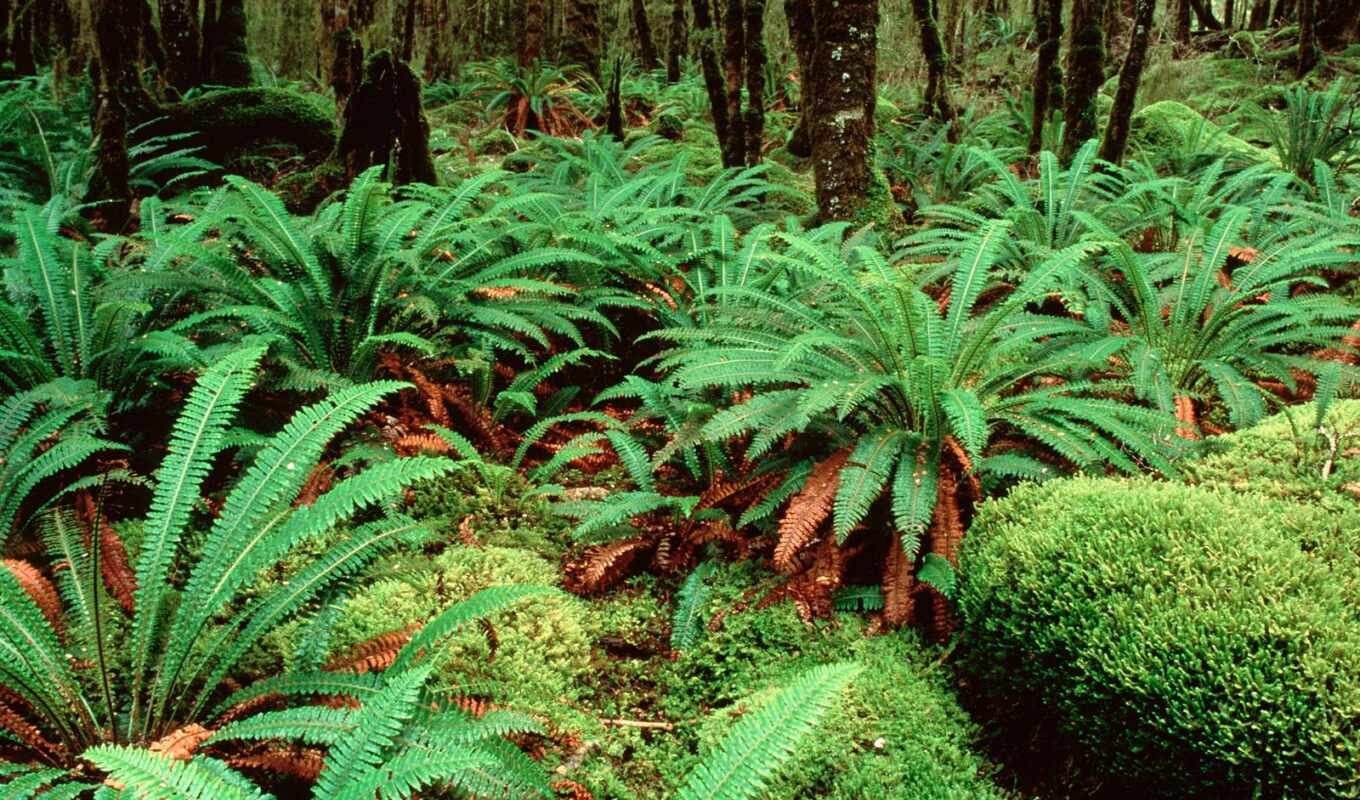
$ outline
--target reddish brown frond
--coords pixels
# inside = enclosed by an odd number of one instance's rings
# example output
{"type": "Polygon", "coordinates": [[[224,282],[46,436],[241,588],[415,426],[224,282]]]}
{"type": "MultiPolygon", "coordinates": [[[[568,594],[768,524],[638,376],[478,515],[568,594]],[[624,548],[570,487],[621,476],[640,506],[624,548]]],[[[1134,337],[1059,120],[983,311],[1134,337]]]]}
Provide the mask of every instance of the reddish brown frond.
{"type": "Polygon", "coordinates": [[[236,756],[226,759],[227,763],[237,769],[257,770],[284,776],[290,776],[309,783],[314,783],[321,771],[324,761],[324,756],[321,750],[310,748],[276,746],[259,753],[236,756]]]}
{"type": "Polygon", "coordinates": [[[38,754],[47,756],[63,754],[64,750],[58,744],[48,741],[39,728],[31,723],[26,717],[9,704],[0,700],[0,731],[8,732],[38,754]]]}
{"type": "Polygon", "coordinates": [[[820,526],[830,516],[839,484],[839,473],[850,453],[848,449],[839,451],[815,466],[801,490],[791,501],[779,525],[779,537],[774,553],[774,566],[785,573],[794,570],[796,555],[814,539],[820,526]]]}
{"type": "Polygon", "coordinates": [[[916,587],[914,558],[910,557],[902,546],[900,536],[894,532],[891,536],[893,540],[885,561],[882,579],[882,589],[884,601],[883,617],[886,623],[895,627],[910,624],[913,610],[913,597],[916,587]]]}
{"type": "Polygon", "coordinates": [[[424,452],[431,452],[439,454],[447,454],[451,449],[448,443],[441,436],[425,433],[427,434],[408,434],[399,437],[392,442],[393,448],[399,455],[406,456],[415,455],[424,452]]]}
{"type": "Polygon", "coordinates": [[[563,779],[552,782],[551,787],[558,796],[570,800],[593,800],[593,796],[587,788],[574,781],[563,779]]]}
{"type": "Polygon", "coordinates": [[[710,486],[701,494],[697,509],[716,508],[720,507],[735,511],[744,509],[760,500],[783,479],[784,473],[772,472],[749,478],[745,478],[728,481],[722,480],[721,473],[716,474],[710,486]]]}
{"type": "Polygon", "coordinates": [[[100,547],[100,570],[106,589],[127,615],[133,615],[135,608],[135,595],[138,588],[135,571],[130,564],[126,547],[121,537],[107,521],[101,520],[99,537],[100,547]]]}
{"type": "Polygon", "coordinates": [[[3,564],[33,601],[55,630],[60,633],[64,630],[60,597],[55,587],[50,580],[40,573],[37,568],[28,562],[14,559],[4,559],[3,564]]]}
{"type": "Polygon", "coordinates": [[[415,623],[402,629],[387,632],[376,636],[351,648],[345,655],[332,659],[324,669],[334,672],[343,672],[364,673],[382,671],[393,663],[401,649],[410,641],[420,626],[415,623]]]}
{"type": "Polygon", "coordinates": [[[627,576],[629,569],[641,554],[651,551],[657,546],[657,540],[651,536],[637,536],[590,548],[581,559],[568,565],[565,571],[564,584],[569,590],[579,594],[592,594],[605,590],[627,576]]]}
{"type": "Polygon", "coordinates": [[[191,723],[174,731],[151,744],[148,748],[151,752],[159,753],[172,760],[187,761],[194,755],[200,745],[215,732],[195,723],[191,723]]]}
{"type": "MultiPolygon", "coordinates": [[[[456,417],[461,430],[467,431],[477,445],[498,453],[505,453],[512,449],[515,435],[494,420],[489,409],[475,400],[466,388],[454,385],[443,385],[443,397],[451,411],[451,415],[456,417]]],[[[449,421],[440,424],[451,425],[449,421]]]]}
{"type": "Polygon", "coordinates": [[[1176,419],[1184,424],[1176,428],[1176,434],[1182,438],[1189,440],[1198,440],[1200,436],[1198,430],[1197,416],[1194,401],[1191,397],[1184,395],[1174,397],[1176,419]]]}

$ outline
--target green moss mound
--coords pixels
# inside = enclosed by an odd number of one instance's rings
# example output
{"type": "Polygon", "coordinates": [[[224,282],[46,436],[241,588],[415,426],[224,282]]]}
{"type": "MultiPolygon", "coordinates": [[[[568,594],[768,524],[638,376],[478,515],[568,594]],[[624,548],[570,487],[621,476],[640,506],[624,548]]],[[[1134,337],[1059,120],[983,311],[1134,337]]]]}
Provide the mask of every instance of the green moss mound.
{"type": "Polygon", "coordinates": [[[1348,547],[1315,548],[1303,540],[1342,542],[1350,535],[1340,520],[1320,507],[1261,496],[1167,483],[1082,478],[1022,487],[1003,500],[985,504],[965,541],[959,598],[966,665],[995,707],[1019,708],[1050,720],[1061,740],[1072,743],[1087,774],[1098,776],[1110,796],[1352,798],[1360,787],[1360,566],[1360,552],[1348,547]]]}
{"type": "MultiPolygon", "coordinates": [[[[637,662],[631,703],[608,710],[637,719],[674,720],[675,729],[664,733],[621,727],[605,728],[598,743],[600,752],[580,779],[599,798],[669,796],[689,769],[721,739],[739,714],[756,707],[799,673],[818,664],[854,659],[865,667],[840,702],[780,772],[765,797],[920,800],[985,800],[1004,796],[989,779],[990,766],[972,748],[977,732],[955,699],[947,672],[935,662],[940,653],[909,631],[870,637],[864,617],[845,613],[813,627],[801,621],[789,602],[760,609],[759,600],[779,579],[751,563],[722,566],[715,578],[702,614],[708,631],[697,647],[673,657],[637,662]]],[[[647,590],[631,600],[608,602],[614,609],[633,608],[637,613],[613,612],[620,637],[641,643],[658,637],[645,631],[649,623],[668,624],[669,609],[656,609],[647,590]]],[[[607,691],[611,698],[629,697],[630,688],[611,684],[607,691]]]]}
{"type": "Polygon", "coordinates": [[[299,93],[288,89],[255,87],[210,92],[191,99],[162,107],[159,112],[163,118],[152,126],[153,133],[194,133],[193,144],[204,147],[206,156],[228,167],[263,147],[284,144],[308,156],[324,156],[333,148],[336,135],[333,108],[323,97],[299,93]]]}
{"type": "Polygon", "coordinates": [[[1134,114],[1130,122],[1130,145],[1133,150],[1152,155],[1194,147],[1225,156],[1254,163],[1270,161],[1278,164],[1278,159],[1269,151],[1251,144],[1229,133],[1187,105],[1173,100],[1165,100],[1148,105],[1134,114]]]}
{"type": "MultiPolygon", "coordinates": [[[[1248,491],[1279,498],[1319,504],[1335,514],[1360,515],[1360,455],[1354,452],[1356,441],[1354,434],[1360,433],[1360,399],[1333,403],[1323,423],[1329,434],[1323,435],[1314,430],[1315,411],[1312,405],[1296,407],[1269,418],[1251,428],[1207,440],[1205,455],[1183,465],[1183,477],[1189,483],[1240,491],[1248,491]],[[1335,453],[1328,436],[1334,437],[1338,443],[1335,453]]],[[[1358,519],[1356,536],[1360,538],[1360,523],[1358,519]]]]}
{"type": "MultiPolygon", "coordinates": [[[[449,639],[435,656],[437,679],[456,693],[489,699],[494,703],[540,716],[557,726],[573,726],[578,688],[589,667],[590,639],[584,602],[565,595],[525,601],[489,620],[492,634],[475,625],[449,639]]],[[[425,563],[394,565],[397,576],[372,583],[347,602],[335,631],[333,652],[340,652],[384,633],[427,621],[444,609],[484,588],[510,584],[555,585],[557,565],[518,548],[454,546],[425,563]]]]}

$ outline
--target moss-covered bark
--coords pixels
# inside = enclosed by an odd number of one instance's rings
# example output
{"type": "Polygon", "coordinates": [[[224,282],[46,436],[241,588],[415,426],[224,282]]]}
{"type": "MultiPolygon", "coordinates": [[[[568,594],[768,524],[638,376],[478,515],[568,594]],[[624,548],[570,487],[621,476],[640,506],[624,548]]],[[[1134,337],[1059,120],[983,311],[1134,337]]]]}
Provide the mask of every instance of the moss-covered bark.
{"type": "Polygon", "coordinates": [[[213,30],[212,49],[209,60],[209,81],[217,85],[235,87],[246,87],[253,84],[253,72],[249,57],[247,41],[247,19],[244,0],[220,0],[219,15],[213,30]]]}
{"type": "Polygon", "coordinates": [[[1255,0],[1249,15],[1248,24],[1248,29],[1253,30],[1259,30],[1264,28],[1269,20],[1271,4],[1269,0],[1255,0]]]}
{"type": "Polygon", "coordinates": [[[92,127],[95,137],[95,163],[84,200],[90,204],[90,215],[97,228],[111,232],[121,231],[127,224],[131,213],[132,193],[130,188],[127,142],[128,99],[137,93],[129,83],[137,80],[135,66],[129,61],[126,43],[138,41],[141,19],[136,4],[140,0],[91,0],[95,37],[95,58],[92,75],[95,92],[95,113],[92,127]]]}
{"type": "Polygon", "coordinates": [[[1120,163],[1127,145],[1130,123],[1153,25],[1156,0],[1138,0],[1130,46],[1121,71],[1117,92],[1099,156],[1112,163],[1120,163]]]}
{"type": "Polygon", "coordinates": [[[1097,131],[1097,110],[1096,97],[1103,82],[1104,40],[1101,22],[1103,17],[1105,0],[1077,0],[1073,3],[1071,39],[1066,64],[1067,81],[1064,92],[1064,119],[1065,125],[1061,156],[1064,162],[1068,161],[1085,142],[1095,136],[1097,131]]]}
{"type": "Polygon", "coordinates": [[[1191,28],[1191,15],[1190,0],[1176,0],[1176,14],[1174,30],[1174,39],[1183,49],[1189,44],[1191,28]]]}
{"type": "Polygon", "coordinates": [[[822,221],[859,220],[870,203],[874,180],[872,148],[876,102],[876,34],[878,19],[878,0],[814,0],[814,13],[817,35],[811,80],[814,84],[812,147],[817,203],[822,221]]]}
{"type": "Polygon", "coordinates": [[[912,0],[911,4],[913,15],[920,29],[921,48],[927,67],[928,77],[924,98],[925,110],[928,116],[950,124],[951,140],[954,136],[955,110],[949,95],[947,76],[948,60],[940,32],[934,0],[912,0]]]}
{"type": "Polygon", "coordinates": [[[564,17],[565,35],[562,48],[562,57],[566,62],[579,65],[588,71],[592,76],[599,77],[600,30],[598,0],[566,0],[564,17]]]}
{"type": "Polygon", "coordinates": [[[1061,105],[1062,77],[1058,59],[1063,29],[1062,16],[1062,0],[1035,0],[1036,20],[1036,34],[1040,39],[1032,90],[1033,102],[1030,137],[1027,148],[1028,154],[1035,155],[1042,149],[1044,128],[1048,118],[1050,109],[1061,105]]]}
{"type": "Polygon", "coordinates": [[[744,25],[743,0],[727,0],[724,28],[723,69],[725,84],[725,102],[728,125],[726,136],[721,141],[722,160],[724,167],[740,166],[745,161],[745,120],[742,109],[743,70],[745,36],[744,25]]]}
{"type": "Polygon", "coordinates": [[[811,78],[813,56],[816,40],[815,24],[811,0],[785,0],[784,7],[790,39],[797,64],[800,89],[799,119],[790,137],[787,148],[792,155],[805,158],[811,155],[811,113],[814,82],[811,78]]]}
{"type": "Polygon", "coordinates": [[[718,141],[725,142],[729,125],[722,75],[719,69],[716,44],[718,36],[710,11],[709,0],[692,0],[697,33],[699,57],[718,141]]]}
{"type": "Polygon", "coordinates": [[[200,10],[198,0],[159,0],[159,7],[161,35],[166,56],[166,77],[169,83],[181,93],[199,84],[202,79],[201,68],[199,16],[200,10]]]}
{"type": "Polygon", "coordinates": [[[632,0],[631,6],[634,25],[638,39],[639,55],[644,69],[650,70],[660,68],[660,63],[647,14],[644,0],[632,0]]]}
{"type": "Polygon", "coordinates": [[[1317,41],[1316,14],[1316,0],[1298,0],[1299,29],[1300,33],[1298,49],[1296,76],[1301,79],[1309,73],[1317,65],[1320,56],[1317,41]]]}
{"type": "Polygon", "coordinates": [[[518,64],[522,67],[530,66],[542,58],[545,29],[545,5],[544,0],[526,0],[524,7],[524,12],[518,56],[518,64]]]}
{"type": "Polygon", "coordinates": [[[687,30],[684,0],[673,0],[668,46],[667,69],[667,83],[677,83],[681,77],[683,60],[688,46],[687,39],[687,30]]]}
{"type": "Polygon", "coordinates": [[[746,0],[744,30],[746,41],[745,47],[747,104],[744,123],[745,131],[745,163],[749,165],[761,163],[763,151],[765,112],[764,106],[765,74],[767,59],[763,30],[765,0],[746,0]]]}
{"type": "Polygon", "coordinates": [[[162,106],[151,113],[159,119],[146,130],[148,135],[189,133],[194,135],[187,143],[204,148],[205,157],[230,167],[243,155],[249,155],[263,145],[286,144],[314,162],[320,160],[330,153],[335,143],[335,124],[329,104],[312,95],[302,95],[290,90],[273,88],[240,88],[207,93],[186,101],[162,106]]]}
{"type": "Polygon", "coordinates": [[[394,184],[418,182],[436,184],[436,176],[429,148],[429,128],[422,109],[420,82],[409,67],[388,50],[382,50],[372,55],[365,64],[363,78],[346,105],[343,117],[343,126],[333,159],[343,165],[347,182],[371,166],[379,164],[391,164],[389,179],[394,184]]]}

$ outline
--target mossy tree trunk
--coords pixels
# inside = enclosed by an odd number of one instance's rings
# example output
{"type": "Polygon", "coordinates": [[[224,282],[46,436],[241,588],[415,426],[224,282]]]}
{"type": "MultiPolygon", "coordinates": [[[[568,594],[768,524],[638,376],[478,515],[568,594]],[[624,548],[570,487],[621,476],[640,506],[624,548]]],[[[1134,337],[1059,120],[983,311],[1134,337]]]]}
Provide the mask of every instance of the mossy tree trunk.
{"type": "Polygon", "coordinates": [[[219,15],[213,29],[209,76],[210,83],[235,87],[245,87],[253,84],[253,71],[249,56],[247,40],[248,25],[244,0],[220,0],[219,15]]]}
{"type": "Polygon", "coordinates": [[[1208,0],[1190,0],[1192,7],[1199,22],[1201,30],[1222,30],[1222,24],[1216,17],[1213,12],[1212,5],[1208,0]]]}
{"type": "Polygon", "coordinates": [[[1360,3],[1353,0],[1328,0],[1325,5],[1319,0],[1316,16],[1318,41],[1323,46],[1331,48],[1342,48],[1348,44],[1360,41],[1360,3]]]}
{"type": "Polygon", "coordinates": [[[1281,26],[1288,24],[1295,16],[1297,10],[1296,3],[1292,0],[1278,0],[1273,16],[1274,25],[1281,26]]]}
{"type": "Polygon", "coordinates": [[[1127,144],[1131,118],[1144,65],[1153,24],[1156,0],[1138,0],[1130,45],[1121,72],[1116,95],[1100,153],[1102,159],[1117,164],[1121,161],[1127,144]]]}
{"type": "Polygon", "coordinates": [[[667,69],[666,81],[672,84],[679,82],[681,76],[684,56],[688,47],[685,9],[684,0],[673,0],[668,46],[667,69]]]}
{"type": "Polygon", "coordinates": [[[1065,70],[1067,81],[1064,91],[1064,132],[1061,157],[1067,163],[1081,146],[1097,134],[1097,95],[1103,82],[1104,41],[1101,24],[1105,0],[1076,0],[1073,4],[1071,37],[1065,70]]]}
{"type": "Polygon", "coordinates": [[[544,0],[526,0],[524,7],[524,15],[520,42],[518,50],[518,64],[522,67],[529,67],[542,58],[545,29],[545,5],[544,0]]]}
{"type": "Polygon", "coordinates": [[[793,155],[803,158],[811,156],[811,109],[813,105],[813,88],[815,83],[811,78],[813,55],[816,39],[812,0],[785,0],[784,7],[791,42],[797,64],[800,90],[799,118],[788,142],[787,149],[793,155]]]}
{"type": "Polygon", "coordinates": [[[746,143],[745,124],[742,108],[743,71],[745,36],[744,31],[744,0],[727,0],[724,29],[723,68],[725,83],[725,104],[728,123],[727,134],[721,142],[722,163],[726,168],[744,164],[746,143]]]}
{"type": "Polygon", "coordinates": [[[720,144],[726,140],[729,122],[722,76],[719,68],[716,48],[717,34],[710,12],[709,0],[692,0],[695,17],[695,26],[698,33],[698,51],[716,134],[720,144]]]}
{"type": "Polygon", "coordinates": [[[821,221],[852,220],[859,218],[870,202],[874,179],[872,143],[876,102],[876,35],[878,20],[878,0],[813,0],[816,40],[810,81],[813,85],[812,146],[817,204],[821,221]]]}
{"type": "Polygon", "coordinates": [[[764,39],[763,25],[765,9],[765,0],[745,0],[745,47],[747,104],[745,112],[745,163],[750,166],[760,163],[763,157],[765,113],[764,102],[767,55],[764,39]]]}
{"type": "Polygon", "coordinates": [[[564,20],[565,34],[562,50],[562,58],[569,63],[579,65],[595,78],[599,78],[600,29],[598,0],[566,0],[564,20]]]}
{"type": "Polygon", "coordinates": [[[631,8],[636,34],[638,38],[639,54],[643,68],[647,70],[657,69],[661,66],[646,11],[645,0],[632,0],[631,8]]]}
{"type": "Polygon", "coordinates": [[[181,94],[202,82],[202,65],[199,19],[200,10],[198,0],[159,0],[160,28],[166,59],[166,79],[181,94]]]}
{"type": "Polygon", "coordinates": [[[127,43],[139,41],[141,20],[136,4],[141,0],[91,0],[95,37],[95,59],[92,65],[92,76],[95,89],[95,110],[93,129],[96,141],[94,170],[89,182],[85,201],[92,204],[90,214],[96,227],[107,232],[122,231],[130,219],[132,193],[129,184],[127,140],[128,98],[136,93],[129,82],[138,80],[135,67],[128,59],[127,43]]]}
{"type": "Polygon", "coordinates": [[[362,43],[351,28],[347,27],[335,33],[333,43],[333,62],[330,67],[331,84],[335,97],[337,109],[337,120],[342,122],[345,107],[354,91],[362,80],[364,61],[364,52],[362,43]]]}
{"type": "Polygon", "coordinates": [[[383,50],[376,53],[365,62],[362,79],[345,106],[342,131],[337,145],[335,159],[343,166],[347,182],[375,164],[391,164],[389,179],[396,184],[419,182],[435,184],[436,176],[429,148],[429,128],[422,109],[420,82],[408,66],[389,51],[383,50]]]}
{"type": "Polygon", "coordinates": [[[1236,28],[1236,6],[1234,0],[1226,0],[1224,15],[1224,27],[1231,31],[1236,28]]]}
{"type": "Polygon", "coordinates": [[[414,59],[416,40],[416,21],[419,0],[405,0],[405,6],[403,14],[403,19],[401,45],[401,60],[409,64],[414,59]]]}
{"type": "Polygon", "coordinates": [[[1319,49],[1317,43],[1316,16],[1316,0],[1298,0],[1299,36],[1296,77],[1302,79],[1316,66],[1319,60],[1319,49]]]}
{"type": "Polygon", "coordinates": [[[1191,30],[1191,13],[1190,0],[1176,0],[1176,14],[1174,32],[1174,39],[1183,49],[1189,45],[1191,30]]]}
{"type": "Polygon", "coordinates": [[[1033,107],[1030,137],[1027,150],[1030,155],[1039,154],[1043,144],[1043,132],[1051,109],[1060,105],[1062,93],[1062,77],[1059,58],[1063,28],[1062,17],[1062,0],[1035,0],[1036,20],[1036,34],[1040,39],[1033,85],[1033,107]]]}
{"type": "Polygon", "coordinates": [[[1270,0],[1255,0],[1249,15],[1247,28],[1251,30],[1263,30],[1269,21],[1271,4],[1270,0]]]}
{"type": "Polygon", "coordinates": [[[947,70],[948,60],[940,32],[933,0],[911,0],[913,14],[919,26],[922,52],[927,65],[928,75],[924,98],[926,115],[949,124],[951,142],[957,138],[955,127],[955,110],[949,95],[947,70]]]}
{"type": "Polygon", "coordinates": [[[20,75],[33,75],[37,73],[38,67],[35,51],[35,24],[37,12],[36,4],[27,0],[19,0],[11,24],[11,48],[15,72],[20,75]]]}

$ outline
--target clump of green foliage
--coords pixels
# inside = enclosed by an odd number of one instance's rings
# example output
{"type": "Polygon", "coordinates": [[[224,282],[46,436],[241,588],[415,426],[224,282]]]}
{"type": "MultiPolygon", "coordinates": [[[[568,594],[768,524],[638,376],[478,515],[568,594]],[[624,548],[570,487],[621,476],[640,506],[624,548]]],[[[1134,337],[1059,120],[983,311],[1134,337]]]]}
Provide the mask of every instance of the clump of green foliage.
{"type": "Polygon", "coordinates": [[[1360,677],[1352,667],[1360,657],[1360,549],[1356,548],[1357,515],[1339,517],[1320,508],[1250,494],[1228,493],[1171,483],[1080,478],[1018,488],[1007,499],[985,504],[964,546],[958,602],[964,624],[964,660],[991,703],[1025,709],[1076,748],[1085,771],[1117,790],[1145,797],[1232,796],[1343,797],[1360,783],[1360,732],[1355,711],[1360,703],[1360,677]]]}

